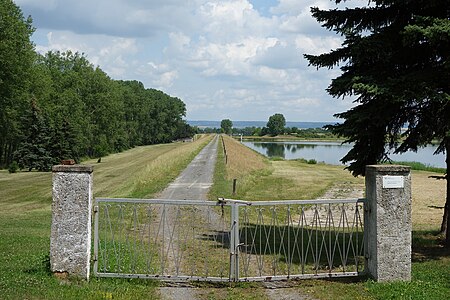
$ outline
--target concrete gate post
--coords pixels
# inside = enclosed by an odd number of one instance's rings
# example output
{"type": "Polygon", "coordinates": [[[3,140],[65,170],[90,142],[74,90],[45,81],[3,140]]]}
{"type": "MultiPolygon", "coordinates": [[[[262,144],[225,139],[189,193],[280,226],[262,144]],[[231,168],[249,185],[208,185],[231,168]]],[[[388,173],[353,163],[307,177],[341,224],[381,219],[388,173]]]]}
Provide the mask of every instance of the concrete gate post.
{"type": "Polygon", "coordinates": [[[89,279],[90,265],[91,237],[91,220],[93,167],[85,165],[57,165],[52,168],[53,174],[53,187],[52,218],[50,246],[50,258],[51,272],[58,273],[89,279]]]}
{"type": "Polygon", "coordinates": [[[394,165],[370,165],[366,167],[366,190],[367,206],[365,214],[366,269],[369,275],[377,281],[381,282],[398,280],[407,281],[411,280],[411,243],[412,239],[411,234],[412,227],[411,214],[411,184],[410,167],[394,165]]]}

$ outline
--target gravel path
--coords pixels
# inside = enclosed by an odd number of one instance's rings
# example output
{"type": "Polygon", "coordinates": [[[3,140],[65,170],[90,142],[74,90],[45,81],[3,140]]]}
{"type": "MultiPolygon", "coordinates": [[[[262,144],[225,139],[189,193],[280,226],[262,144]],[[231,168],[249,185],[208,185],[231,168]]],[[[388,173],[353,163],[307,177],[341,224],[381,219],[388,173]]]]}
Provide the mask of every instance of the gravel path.
{"type": "Polygon", "coordinates": [[[164,199],[187,200],[185,199],[194,200],[207,200],[208,191],[213,182],[213,175],[217,156],[218,136],[216,136],[193,160],[174,182],[169,185],[161,194],[159,198],[164,199]]]}

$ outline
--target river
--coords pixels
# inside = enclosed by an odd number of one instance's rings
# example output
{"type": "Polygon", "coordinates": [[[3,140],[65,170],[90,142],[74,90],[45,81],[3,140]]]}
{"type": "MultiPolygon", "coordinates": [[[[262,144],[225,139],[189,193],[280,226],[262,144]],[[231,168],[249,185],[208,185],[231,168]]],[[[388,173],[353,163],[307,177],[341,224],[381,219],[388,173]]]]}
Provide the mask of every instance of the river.
{"type": "MultiPolygon", "coordinates": [[[[244,141],[243,144],[252,149],[260,153],[269,157],[281,157],[287,159],[294,159],[303,158],[309,160],[314,159],[318,162],[324,162],[328,164],[339,165],[341,164],[340,160],[353,146],[349,144],[342,144],[339,142],[305,142],[301,141],[285,142],[266,142],[244,141]]],[[[436,149],[436,145],[430,145],[419,149],[417,152],[408,152],[401,154],[390,155],[390,158],[395,161],[413,161],[420,162],[426,165],[443,168],[445,168],[445,158],[444,154],[432,155],[436,149]]]]}

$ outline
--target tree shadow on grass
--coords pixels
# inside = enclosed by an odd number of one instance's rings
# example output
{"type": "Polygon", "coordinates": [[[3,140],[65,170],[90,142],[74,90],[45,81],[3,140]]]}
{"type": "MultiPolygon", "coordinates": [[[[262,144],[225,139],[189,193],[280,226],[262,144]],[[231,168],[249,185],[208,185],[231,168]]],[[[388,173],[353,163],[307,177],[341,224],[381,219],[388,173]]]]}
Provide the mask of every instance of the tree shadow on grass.
{"type": "MultiPolygon", "coordinates": [[[[281,263],[296,265],[307,265],[311,268],[318,268],[323,270],[331,268],[336,271],[346,269],[348,270],[346,266],[356,270],[356,263],[361,269],[364,263],[363,256],[363,235],[362,231],[354,232],[350,228],[342,229],[327,228],[326,230],[319,230],[312,228],[294,228],[291,226],[281,226],[254,224],[247,224],[240,228],[240,251],[241,255],[250,255],[271,257],[281,263]]],[[[216,232],[202,235],[201,239],[215,242],[218,247],[230,249],[229,232],[216,232]]]]}
{"type": "Polygon", "coordinates": [[[36,256],[36,259],[30,264],[29,268],[24,269],[23,272],[29,274],[43,274],[50,275],[52,274],[50,266],[50,256],[47,254],[43,255],[36,256]]]}
{"type": "Polygon", "coordinates": [[[412,262],[420,262],[433,260],[437,260],[441,259],[445,257],[450,257],[450,249],[443,246],[443,237],[439,235],[438,231],[428,230],[413,230],[412,235],[412,262]]]}

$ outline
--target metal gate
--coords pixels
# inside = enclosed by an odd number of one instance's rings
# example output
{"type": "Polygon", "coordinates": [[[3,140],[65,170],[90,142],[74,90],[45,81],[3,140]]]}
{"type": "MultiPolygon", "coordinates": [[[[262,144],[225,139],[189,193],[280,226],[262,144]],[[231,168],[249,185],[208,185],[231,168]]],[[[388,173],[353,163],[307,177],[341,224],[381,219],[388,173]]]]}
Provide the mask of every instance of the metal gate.
{"type": "Polygon", "coordinates": [[[364,270],[364,199],[313,200],[265,201],[244,201],[225,199],[216,201],[143,199],[118,199],[96,198],[94,209],[94,276],[105,277],[147,278],[167,280],[246,281],[261,281],[324,277],[359,276],[364,270]]]}

